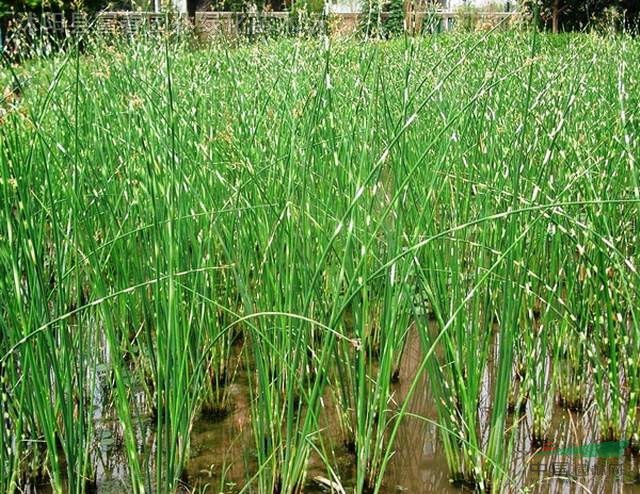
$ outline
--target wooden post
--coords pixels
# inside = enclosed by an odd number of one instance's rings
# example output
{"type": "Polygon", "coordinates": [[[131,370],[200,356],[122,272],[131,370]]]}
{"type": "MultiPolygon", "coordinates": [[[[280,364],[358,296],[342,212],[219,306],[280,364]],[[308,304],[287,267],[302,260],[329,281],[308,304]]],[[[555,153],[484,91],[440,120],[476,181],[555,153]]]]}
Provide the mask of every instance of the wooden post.
{"type": "Polygon", "coordinates": [[[559,31],[559,21],[560,7],[559,2],[560,4],[560,0],[555,0],[553,1],[552,10],[552,32],[554,33],[558,33],[559,31]]]}

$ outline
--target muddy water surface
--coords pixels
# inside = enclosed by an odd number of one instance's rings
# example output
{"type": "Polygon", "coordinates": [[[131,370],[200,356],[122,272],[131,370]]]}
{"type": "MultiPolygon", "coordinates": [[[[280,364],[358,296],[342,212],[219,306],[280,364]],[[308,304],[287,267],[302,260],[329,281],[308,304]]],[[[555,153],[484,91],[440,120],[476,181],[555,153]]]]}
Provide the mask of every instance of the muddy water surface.
{"type": "MultiPolygon", "coordinates": [[[[621,493],[640,494],[637,474],[640,470],[639,459],[626,451],[608,458],[583,457],[575,455],[565,456],[549,453],[536,453],[529,440],[530,417],[525,415],[518,421],[515,450],[510,467],[511,484],[504,492],[557,493],[621,493]]],[[[256,470],[255,462],[248,389],[244,370],[240,370],[229,389],[234,405],[233,412],[220,421],[198,420],[192,430],[191,457],[184,475],[185,486],[196,487],[195,493],[237,493],[256,470]]],[[[427,382],[423,380],[412,399],[409,411],[422,418],[406,417],[396,440],[396,451],[385,477],[383,494],[404,492],[449,494],[471,492],[468,488],[452,485],[435,424],[436,413],[427,382]]],[[[98,452],[96,460],[98,472],[97,494],[128,494],[126,459],[123,452],[117,421],[103,410],[97,413],[102,425],[97,432],[98,452]]],[[[599,436],[595,408],[591,407],[580,414],[555,407],[550,437],[551,449],[597,443],[599,436]]],[[[341,444],[338,425],[328,406],[325,432],[335,467],[340,472],[346,493],[353,489],[355,474],[352,455],[341,444]]],[[[419,341],[415,334],[410,337],[403,359],[399,382],[395,387],[398,403],[405,395],[422,357],[419,341]]],[[[327,476],[325,468],[318,458],[311,457],[305,492],[331,492],[315,478],[327,476]]],[[[148,451],[153,451],[154,433],[149,420],[142,417],[138,423],[138,438],[148,451]]],[[[28,490],[40,494],[50,492],[49,488],[30,486],[28,490]]],[[[490,409],[490,402],[481,404],[490,409]]],[[[149,461],[148,469],[152,472],[153,467],[149,461]]]]}

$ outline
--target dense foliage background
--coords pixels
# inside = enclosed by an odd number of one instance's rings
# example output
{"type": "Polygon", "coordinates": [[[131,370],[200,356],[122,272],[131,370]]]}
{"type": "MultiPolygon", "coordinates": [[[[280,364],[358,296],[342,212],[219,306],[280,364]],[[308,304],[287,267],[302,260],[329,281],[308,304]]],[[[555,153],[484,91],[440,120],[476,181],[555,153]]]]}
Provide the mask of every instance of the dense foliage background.
{"type": "Polygon", "coordinates": [[[119,9],[136,7],[136,0],[0,0],[0,12],[41,11],[41,10],[54,11],[81,10],[95,11],[107,8],[112,8],[119,9]]]}
{"type": "Polygon", "coordinates": [[[539,27],[553,30],[554,32],[570,30],[579,30],[588,25],[605,22],[621,25],[625,24],[630,25],[636,21],[640,10],[640,3],[636,0],[523,0],[522,5],[524,9],[532,14],[539,27]]]}
{"type": "MultiPolygon", "coordinates": [[[[577,31],[590,27],[603,27],[609,29],[636,28],[640,9],[640,2],[636,0],[518,0],[519,7],[540,28],[555,32],[566,31],[577,31]]],[[[363,15],[360,22],[360,30],[366,37],[388,37],[402,33],[405,10],[410,0],[362,0],[361,7],[363,15]]],[[[476,23],[474,15],[482,10],[471,3],[457,9],[462,14],[468,29],[473,29],[476,23]]],[[[412,2],[411,8],[420,11],[428,10],[431,6],[446,7],[446,2],[435,2],[419,3],[412,2]]],[[[510,10],[506,6],[506,2],[497,2],[489,8],[496,11],[510,10]]]]}
{"type": "MultiPolygon", "coordinates": [[[[609,31],[632,30],[637,33],[640,17],[640,0],[517,0],[520,10],[540,29],[554,32],[573,31],[596,28],[609,31]]],[[[443,8],[447,3],[443,0],[361,0],[360,32],[366,37],[387,38],[403,34],[405,14],[410,11],[424,11],[436,6],[443,8]]],[[[133,10],[144,11],[153,10],[154,0],[0,0],[0,30],[4,31],[12,12],[39,11],[67,12],[81,10],[89,12],[104,10],[133,10]]],[[[324,0],[187,0],[187,9],[190,14],[200,11],[278,11],[287,10],[293,13],[321,13],[324,9],[324,0]]],[[[470,4],[459,10],[472,17],[479,9],[470,4]]],[[[497,2],[491,7],[500,11],[505,10],[506,2],[497,2]]],[[[171,5],[171,0],[161,0],[162,5],[171,5]]],[[[475,29],[476,22],[472,20],[470,29],[475,29]]]]}

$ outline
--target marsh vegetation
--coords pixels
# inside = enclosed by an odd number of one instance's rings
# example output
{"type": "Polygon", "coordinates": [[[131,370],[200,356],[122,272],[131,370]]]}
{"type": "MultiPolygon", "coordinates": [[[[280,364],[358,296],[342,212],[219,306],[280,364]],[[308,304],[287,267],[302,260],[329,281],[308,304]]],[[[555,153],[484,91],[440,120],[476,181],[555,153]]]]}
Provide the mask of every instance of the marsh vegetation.
{"type": "Polygon", "coordinates": [[[484,33],[366,43],[292,39],[232,48],[214,45],[195,49],[179,39],[96,46],[2,70],[0,80],[7,89],[0,112],[0,333],[0,369],[3,425],[0,437],[0,491],[88,493],[115,478],[125,493],[224,492],[295,493],[320,487],[331,492],[393,492],[396,486],[421,485],[408,472],[422,445],[433,445],[438,493],[452,485],[488,492],[549,491],[561,483],[529,471],[537,451],[548,442],[627,441],[625,480],[633,485],[638,475],[640,364],[640,307],[638,289],[640,44],[629,36],[484,33]]]}

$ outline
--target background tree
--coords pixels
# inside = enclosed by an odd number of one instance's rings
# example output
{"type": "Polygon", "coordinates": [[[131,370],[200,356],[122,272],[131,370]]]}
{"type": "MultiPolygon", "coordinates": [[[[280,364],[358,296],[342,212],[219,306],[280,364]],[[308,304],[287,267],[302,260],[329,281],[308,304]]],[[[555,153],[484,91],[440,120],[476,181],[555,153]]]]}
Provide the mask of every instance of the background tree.
{"type": "Polygon", "coordinates": [[[386,6],[386,15],[383,20],[384,31],[386,36],[396,36],[402,34],[404,30],[405,15],[404,0],[389,0],[386,6]]]}
{"type": "Polygon", "coordinates": [[[626,9],[628,18],[637,18],[640,2],[637,0],[523,0],[523,9],[530,11],[540,28],[550,29],[555,33],[564,30],[579,30],[593,22],[603,18],[607,13],[614,10],[623,13],[626,9]]]}
{"type": "Polygon", "coordinates": [[[0,13],[17,12],[35,12],[50,11],[54,12],[79,10],[96,11],[111,7],[125,9],[134,7],[135,0],[0,0],[0,13]]]}

